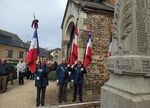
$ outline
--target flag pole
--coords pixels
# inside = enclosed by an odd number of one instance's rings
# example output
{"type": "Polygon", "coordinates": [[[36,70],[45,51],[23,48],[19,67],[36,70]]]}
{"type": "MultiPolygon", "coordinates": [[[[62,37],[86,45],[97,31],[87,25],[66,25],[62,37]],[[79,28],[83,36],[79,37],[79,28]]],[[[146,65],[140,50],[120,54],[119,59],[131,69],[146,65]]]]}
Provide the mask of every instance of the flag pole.
{"type": "Polygon", "coordinates": [[[37,18],[36,20],[35,14],[34,12],[33,16],[33,20],[34,19],[32,23],[32,27],[34,28],[37,36],[37,43],[38,55],[38,56],[40,62],[39,52],[40,54],[39,42],[37,28],[38,30],[38,24],[39,20],[37,18]]]}
{"type": "MultiPolygon", "coordinates": [[[[83,65],[84,63],[86,54],[87,48],[87,43],[88,45],[87,40],[88,37],[87,37],[86,38],[86,45],[84,53],[83,65]]],[[[90,35],[92,30],[91,29],[91,25],[89,25],[86,30],[86,35],[88,36],[88,31],[89,33],[90,31],[90,35]]]]}

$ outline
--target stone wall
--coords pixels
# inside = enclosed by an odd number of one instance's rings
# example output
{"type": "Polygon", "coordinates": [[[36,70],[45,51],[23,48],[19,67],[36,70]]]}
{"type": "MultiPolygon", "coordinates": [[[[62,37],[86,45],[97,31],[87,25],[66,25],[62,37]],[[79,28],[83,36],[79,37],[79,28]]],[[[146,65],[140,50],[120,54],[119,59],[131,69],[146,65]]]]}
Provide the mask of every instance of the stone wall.
{"type": "MultiPolygon", "coordinates": [[[[113,15],[108,13],[109,14],[97,13],[88,13],[87,17],[88,18],[84,20],[84,25],[90,26],[92,31],[91,33],[92,43],[92,55],[93,59],[91,64],[88,66],[87,71],[88,69],[88,74],[86,75],[85,80],[86,89],[91,89],[100,91],[99,90],[99,89],[108,79],[108,74],[105,63],[106,63],[107,55],[108,51],[109,37],[111,33],[112,29],[112,25],[113,15]]],[[[86,35],[86,32],[83,32],[82,35],[82,39],[85,40],[86,35]]]]}
{"type": "Polygon", "coordinates": [[[19,60],[19,51],[24,52],[23,57],[24,61],[25,60],[27,52],[28,51],[24,48],[21,48],[12,46],[4,45],[5,44],[0,44],[0,59],[4,58],[10,60],[19,60]],[[8,55],[8,49],[13,50],[13,57],[11,58],[7,57],[8,55]]]}

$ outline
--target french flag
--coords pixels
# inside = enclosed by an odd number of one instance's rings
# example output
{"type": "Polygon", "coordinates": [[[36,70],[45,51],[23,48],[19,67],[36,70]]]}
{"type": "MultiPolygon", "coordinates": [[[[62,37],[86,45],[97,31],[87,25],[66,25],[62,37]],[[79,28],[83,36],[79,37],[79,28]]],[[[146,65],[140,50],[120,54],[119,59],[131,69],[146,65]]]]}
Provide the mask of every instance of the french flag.
{"type": "Polygon", "coordinates": [[[84,60],[84,66],[87,67],[90,63],[92,60],[92,47],[91,38],[91,34],[89,30],[88,32],[87,39],[86,52],[84,60]]]}
{"type": "Polygon", "coordinates": [[[112,33],[109,40],[109,48],[108,53],[108,57],[112,56],[112,33]]]}
{"type": "Polygon", "coordinates": [[[37,30],[36,28],[31,42],[30,47],[28,52],[26,61],[29,68],[32,73],[34,73],[36,70],[36,62],[38,55],[38,49],[37,36],[37,30]]]}
{"type": "Polygon", "coordinates": [[[70,57],[69,64],[71,65],[75,64],[74,63],[78,58],[78,48],[77,44],[78,32],[78,27],[76,26],[75,34],[73,42],[72,51],[70,55],[70,57]]]}

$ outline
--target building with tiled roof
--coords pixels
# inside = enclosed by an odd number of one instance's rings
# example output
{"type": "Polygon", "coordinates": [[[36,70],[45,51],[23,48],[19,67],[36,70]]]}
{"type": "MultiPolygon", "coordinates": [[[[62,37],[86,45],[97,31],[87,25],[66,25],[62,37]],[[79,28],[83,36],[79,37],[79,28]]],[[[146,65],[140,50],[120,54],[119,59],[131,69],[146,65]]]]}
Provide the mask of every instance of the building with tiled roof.
{"type": "MultiPolygon", "coordinates": [[[[39,47],[39,51],[38,58],[43,59],[47,59],[48,61],[50,56],[49,55],[49,51],[45,48],[39,47]]],[[[27,43],[24,43],[24,45],[26,48],[28,50],[30,46],[31,41],[27,41],[27,43]]]]}
{"type": "Polygon", "coordinates": [[[100,91],[100,87],[108,80],[108,73],[106,68],[103,64],[107,63],[106,62],[107,57],[109,40],[112,30],[113,21],[114,13],[114,6],[115,0],[68,0],[61,27],[62,29],[62,43],[61,52],[62,58],[65,57],[69,61],[73,43],[74,36],[76,24],[77,24],[79,30],[79,34],[77,43],[78,47],[78,57],[83,63],[86,49],[86,45],[87,31],[91,30],[92,48],[92,61],[87,68],[88,72],[88,73],[85,78],[85,85],[87,90],[91,90],[92,92],[97,90],[98,92],[100,91]]]}
{"type": "Polygon", "coordinates": [[[51,50],[50,49],[49,54],[51,58],[50,60],[54,62],[55,60],[59,65],[61,62],[61,49],[60,48],[56,48],[51,50]]]}
{"type": "Polygon", "coordinates": [[[8,60],[18,61],[21,57],[22,58],[25,60],[27,52],[27,50],[24,45],[24,43],[18,36],[18,35],[2,30],[0,30],[0,60],[4,58],[8,60]]]}

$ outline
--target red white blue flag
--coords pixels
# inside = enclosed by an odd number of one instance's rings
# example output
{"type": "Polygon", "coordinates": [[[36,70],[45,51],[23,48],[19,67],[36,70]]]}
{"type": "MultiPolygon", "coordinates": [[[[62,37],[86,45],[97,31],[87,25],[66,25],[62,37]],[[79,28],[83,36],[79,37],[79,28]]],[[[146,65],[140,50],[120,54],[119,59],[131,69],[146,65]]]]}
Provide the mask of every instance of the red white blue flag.
{"type": "Polygon", "coordinates": [[[112,56],[112,34],[111,34],[109,42],[109,46],[108,53],[108,57],[112,56]]]}
{"type": "Polygon", "coordinates": [[[75,34],[73,42],[72,51],[70,57],[69,64],[71,65],[75,64],[74,63],[78,58],[78,48],[77,44],[78,32],[78,27],[76,26],[75,34]]]}
{"type": "Polygon", "coordinates": [[[86,52],[84,60],[84,66],[87,67],[89,65],[92,60],[92,48],[91,37],[91,33],[92,32],[88,31],[87,39],[86,52]]]}
{"type": "Polygon", "coordinates": [[[30,47],[28,52],[26,61],[29,68],[32,73],[34,73],[36,70],[36,62],[38,55],[38,49],[37,36],[37,30],[36,28],[31,42],[30,47]]]}

